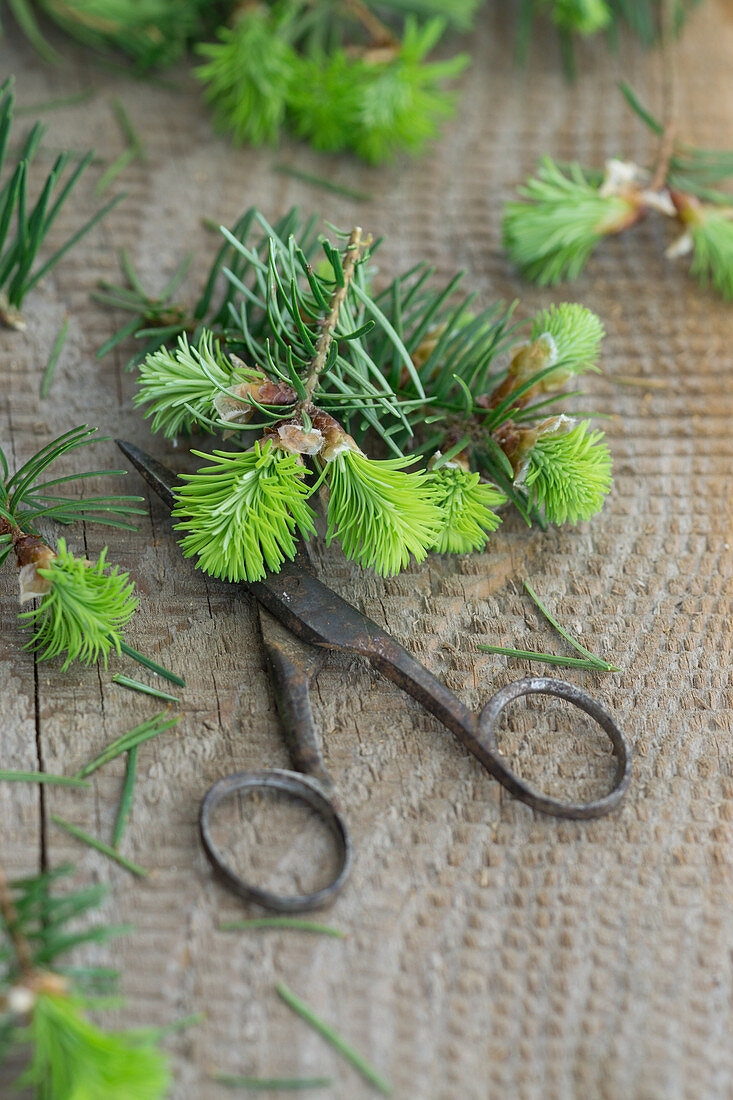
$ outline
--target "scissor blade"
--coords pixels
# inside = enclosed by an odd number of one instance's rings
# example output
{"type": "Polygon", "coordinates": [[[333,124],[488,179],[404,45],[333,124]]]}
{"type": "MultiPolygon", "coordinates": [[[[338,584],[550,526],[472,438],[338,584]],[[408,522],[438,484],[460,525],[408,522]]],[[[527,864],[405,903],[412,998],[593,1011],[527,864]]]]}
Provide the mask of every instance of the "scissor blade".
{"type": "Polygon", "coordinates": [[[179,483],[179,477],[161,463],[133,443],[123,440],[115,439],[116,445],[135,467],[147,482],[168,506],[171,510],[176,502],[174,490],[179,483]]]}

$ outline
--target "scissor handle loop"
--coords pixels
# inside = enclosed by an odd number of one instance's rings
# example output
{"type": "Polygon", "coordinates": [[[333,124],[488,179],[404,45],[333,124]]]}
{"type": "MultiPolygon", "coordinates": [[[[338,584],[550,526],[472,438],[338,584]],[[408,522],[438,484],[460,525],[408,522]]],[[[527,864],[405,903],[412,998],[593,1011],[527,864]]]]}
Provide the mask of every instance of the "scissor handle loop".
{"type": "Polygon", "coordinates": [[[550,815],[573,819],[588,819],[602,816],[617,806],[627,790],[631,776],[631,751],[626,739],[609,712],[598,702],[579,688],[567,682],[543,677],[534,677],[514,681],[495,694],[484,707],[479,718],[479,739],[491,755],[490,769],[499,782],[516,797],[533,808],[550,815]],[[496,739],[497,724],[503,710],[513,701],[530,694],[552,695],[564,699],[586,713],[604,730],[612,744],[617,767],[611,792],[598,799],[579,803],[552,798],[537,791],[514,773],[499,754],[496,739]]]}
{"type": "Polygon", "coordinates": [[[202,843],[212,868],[225,885],[241,898],[277,912],[289,913],[315,910],[332,902],[346,881],[351,869],[353,851],[346,823],[336,808],[321,789],[317,781],[305,775],[282,769],[235,773],[216,782],[208,791],[201,805],[199,824],[202,843]],[[211,815],[221,801],[238,791],[249,792],[268,789],[278,791],[307,804],[329,829],[335,841],[338,857],[337,873],[328,884],[316,892],[305,895],[280,895],[250,884],[232,869],[213,839],[211,828],[211,815]]]}

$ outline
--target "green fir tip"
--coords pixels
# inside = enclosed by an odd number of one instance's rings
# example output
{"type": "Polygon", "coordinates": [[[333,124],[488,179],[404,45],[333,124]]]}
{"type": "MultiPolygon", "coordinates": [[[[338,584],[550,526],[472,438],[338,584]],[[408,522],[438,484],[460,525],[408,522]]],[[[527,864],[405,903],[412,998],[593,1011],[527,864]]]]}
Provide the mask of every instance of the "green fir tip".
{"type": "Polygon", "coordinates": [[[235,453],[216,451],[211,455],[196,451],[192,453],[212,462],[194,474],[182,476],[186,483],[177,490],[178,498],[173,514],[178,521],[175,528],[187,532],[181,543],[186,557],[198,555],[197,567],[214,576],[234,581],[257,581],[264,577],[266,568],[277,572],[285,559],[295,558],[297,532],[306,537],[314,531],[314,514],[306,500],[311,488],[305,483],[305,470],[298,457],[273,446],[270,441],[258,441],[251,450],[235,453]]]}
{"type": "Polygon", "coordinates": [[[407,458],[372,460],[357,450],[347,449],[328,463],[327,474],[330,488],[327,540],[328,544],[337,537],[347,558],[354,560],[382,575],[393,575],[408,564],[411,554],[420,562],[432,547],[442,524],[442,515],[435,502],[435,490],[425,470],[407,471],[403,468],[414,460],[407,458]]]}
{"type": "Polygon", "coordinates": [[[190,345],[186,333],[179,336],[178,347],[173,350],[162,348],[148,355],[140,366],[138,389],[134,402],[137,406],[147,405],[145,417],[152,417],[152,430],[171,438],[193,429],[199,417],[206,418],[211,414],[215,396],[242,379],[223,355],[211,332],[205,330],[196,345],[190,345]]]}
{"type": "Polygon", "coordinates": [[[535,178],[530,178],[519,191],[522,201],[511,201],[506,204],[503,223],[503,243],[511,259],[528,279],[541,285],[552,285],[564,279],[574,279],[581,273],[598,242],[607,234],[617,232],[632,220],[636,212],[634,202],[617,195],[602,195],[598,186],[588,181],[581,166],[576,163],[569,165],[566,174],[547,156],[542,161],[535,178]]]}
{"type": "Polygon", "coordinates": [[[694,219],[688,223],[688,231],[692,240],[693,258],[690,270],[704,288],[711,285],[726,299],[733,298],[733,207],[715,206],[697,206],[694,219]]]}
{"type": "Polygon", "coordinates": [[[492,510],[505,502],[507,498],[495,486],[481,481],[478,473],[466,471],[455,465],[447,464],[430,472],[428,480],[436,492],[435,503],[442,514],[442,526],[433,547],[439,553],[466,553],[483,548],[488,540],[488,535],[498,527],[502,519],[492,510]]]}
{"type": "Polygon", "coordinates": [[[515,483],[528,489],[533,503],[542,507],[547,520],[558,525],[567,522],[575,523],[589,518],[600,511],[612,483],[610,454],[601,431],[589,431],[589,421],[584,421],[575,425],[563,417],[554,419],[554,426],[543,435],[541,427],[539,436],[527,454],[523,468],[515,483]]]}
{"type": "Polygon", "coordinates": [[[42,661],[66,653],[63,671],[75,660],[88,664],[94,663],[101,654],[106,667],[107,657],[111,649],[120,652],[121,632],[132,616],[138,604],[134,594],[134,584],[127,573],[120,573],[118,567],[108,568],[105,563],[107,548],[103,549],[96,564],[75,556],[67,550],[65,540],[59,539],[57,556],[47,568],[38,568],[38,574],[51,582],[50,590],[43,596],[35,609],[20,614],[19,618],[33,629],[33,636],[27,647],[37,651],[42,661]]]}
{"type": "Polygon", "coordinates": [[[37,1100],[80,1100],[96,1098],[107,1100],[160,1100],[167,1095],[171,1081],[166,1057],[151,1044],[117,1033],[104,1031],[87,1020],[81,1000],[61,994],[42,993],[37,996],[27,1033],[32,1049],[31,1063],[19,1082],[19,1087],[34,1087],[37,1100]]]}
{"type": "Polygon", "coordinates": [[[552,9],[551,16],[554,23],[564,31],[576,32],[585,36],[593,35],[608,27],[613,18],[612,12],[605,0],[552,0],[552,9]]]}
{"type": "Polygon", "coordinates": [[[560,303],[542,311],[534,319],[531,335],[532,341],[545,337],[551,345],[554,361],[558,367],[558,373],[566,377],[586,371],[595,369],[602,340],[605,334],[601,321],[594,312],[577,303],[560,303]]]}

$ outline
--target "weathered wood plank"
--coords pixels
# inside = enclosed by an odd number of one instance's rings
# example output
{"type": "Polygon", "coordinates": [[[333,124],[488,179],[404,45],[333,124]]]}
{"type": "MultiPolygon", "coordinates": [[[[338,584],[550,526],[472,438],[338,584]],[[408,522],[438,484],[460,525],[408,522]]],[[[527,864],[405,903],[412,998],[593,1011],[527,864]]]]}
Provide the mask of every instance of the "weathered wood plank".
{"type": "MultiPolygon", "coordinates": [[[[556,643],[518,588],[526,575],[571,626],[625,669],[617,678],[568,673],[615,709],[637,747],[636,777],[627,805],[613,819],[583,824],[548,822],[507,798],[429,717],[357,661],[333,657],[320,676],[315,709],[358,850],[354,878],[328,918],[351,933],[344,942],[280,933],[224,934],[216,926],[246,911],[213,882],[196,840],[196,808],[210,782],[233,769],[286,763],[250,599],[194,572],[176,549],[165,512],[155,500],[137,535],[92,529],[68,535],[93,558],[108,540],[111,560],[133,571],[142,598],[129,641],[186,677],[181,725],[140,750],[140,779],[124,852],[154,872],[142,883],[47,824],[46,849],[50,865],[74,859],[81,879],[110,883],[105,917],[138,925],[112,952],[129,1004],[116,1017],[124,1025],[157,1024],[203,1009],[207,1022],[169,1042],[177,1057],[176,1100],[223,1096],[207,1071],[335,1073],[339,1098],[373,1095],[273,994],[274,980],[283,978],[364,1050],[392,1079],[399,1097],[723,1097],[731,1080],[731,973],[720,965],[733,948],[731,908],[731,513],[730,493],[733,313],[662,259],[665,228],[651,222],[599,252],[581,283],[553,295],[516,279],[499,248],[501,202],[545,150],[562,157],[648,156],[651,145],[613,91],[620,72],[654,102],[657,61],[629,44],[616,60],[591,49],[574,88],[563,83],[553,49],[536,50],[526,73],[511,68],[511,19],[490,12],[472,43],[475,55],[458,121],[427,159],[377,170],[287,144],[279,153],[232,150],[215,137],[189,81],[174,89],[130,82],[95,67],[52,73],[13,35],[0,44],[0,71],[15,70],[21,101],[35,102],[91,82],[100,90],[93,102],[53,116],[53,145],[94,143],[107,159],[120,150],[107,99],[120,96],[144,137],[151,159],[122,178],[130,196],[29,300],[29,334],[0,333],[3,435],[20,459],[56,432],[85,421],[148,445],[148,430],[130,406],[135,384],[118,355],[97,363],[93,352],[112,330],[113,318],[87,298],[97,279],[115,275],[115,249],[125,246],[151,286],[160,286],[190,246],[211,254],[217,243],[200,225],[201,214],[230,222],[251,202],[275,216],[294,201],[389,237],[379,257],[383,272],[426,256],[445,274],[461,263],[484,298],[523,296],[525,313],[567,294],[599,310],[608,330],[603,377],[588,380],[585,407],[618,414],[606,426],[616,462],[616,489],[603,515],[576,530],[530,534],[512,519],[494,536],[489,554],[430,561],[389,582],[362,576],[337,555],[319,548],[319,565],[334,587],[394,633],[473,707],[525,668],[475,649],[480,640],[538,648],[556,643]],[[270,172],[275,157],[374,192],[374,202],[355,206],[270,172]],[[66,310],[73,322],[49,401],[37,397],[43,365],[66,310]],[[618,385],[615,374],[664,380],[664,389],[618,385]]],[[[36,768],[71,772],[114,737],[159,707],[112,684],[110,675],[130,662],[65,675],[48,663],[35,668],[13,626],[15,578],[6,568],[0,601],[3,763],[36,768]]],[[[702,144],[731,144],[731,97],[709,91],[728,87],[733,31],[722,0],[710,0],[691,23],[682,47],[684,124],[702,144]]],[[[574,774],[582,786],[603,780],[605,762],[584,751],[583,730],[520,711],[503,736],[507,751],[527,775],[557,790],[574,774]]],[[[42,822],[37,791],[0,785],[0,858],[18,872],[38,866],[42,822]]],[[[46,808],[109,840],[124,770],[119,760],[98,775],[93,792],[46,791],[46,808]]],[[[91,202],[91,178],[53,230],[59,241],[91,202]]],[[[101,445],[101,461],[118,464],[112,445],[101,445]]],[[[195,268],[183,291],[195,293],[195,268]]]]}

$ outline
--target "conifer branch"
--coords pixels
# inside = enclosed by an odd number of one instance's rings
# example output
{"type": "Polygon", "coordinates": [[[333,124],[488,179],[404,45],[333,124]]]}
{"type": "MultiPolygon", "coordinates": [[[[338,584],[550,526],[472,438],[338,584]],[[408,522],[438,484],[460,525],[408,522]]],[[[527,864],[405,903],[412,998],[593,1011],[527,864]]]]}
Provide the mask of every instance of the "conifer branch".
{"type": "MultiPolygon", "coordinates": [[[[354,227],[342,252],[318,235],[314,219],[302,224],[293,210],[272,226],[259,211],[249,210],[230,231],[205,281],[206,291],[191,312],[200,327],[197,346],[180,335],[178,349],[164,348],[165,328],[149,331],[157,346],[142,362],[136,404],[145,405],[154,429],[172,436],[200,425],[226,434],[256,427],[264,433],[249,450],[193,452],[209,463],[183,478],[174,512],[184,552],[209,574],[233,580],[258,580],[296,554],[298,538],[314,534],[316,518],[307,500],[321,485],[328,494],[327,541],[337,540],[348,558],[387,576],[434,551],[464,553],[483,549],[500,522],[499,507],[511,501],[529,523],[576,522],[598,512],[610,487],[610,461],[600,433],[589,434],[585,423],[570,431],[567,416],[550,416],[568,397],[562,389],[570,379],[596,368],[604,328],[596,316],[580,305],[564,303],[539,313],[523,343],[503,303],[476,310],[473,296],[459,293],[460,273],[443,286],[432,284],[432,268],[423,263],[377,287],[375,273],[359,262],[371,240],[354,227]],[[213,292],[220,270],[228,280],[222,299],[216,301],[213,292]],[[526,444],[521,462],[513,463],[510,441],[526,444]],[[391,457],[378,456],[375,441],[380,439],[391,457]],[[326,259],[314,263],[319,243],[326,259]],[[265,236],[252,238],[257,225],[265,236]]],[[[624,200],[612,208],[625,217],[636,208],[624,200]]]]}
{"type": "Polygon", "coordinates": [[[138,606],[130,576],[106,565],[106,546],[95,564],[73,555],[60,537],[55,551],[36,529],[37,520],[54,519],[66,524],[79,520],[135,529],[127,518],[140,513],[139,497],[110,495],[71,499],[49,490],[94,476],[125,471],[91,471],[42,481],[43,474],[55,460],[94,441],[95,431],[84,426],[67,432],[42,448],[11,475],[5,454],[0,447],[0,565],[13,553],[19,569],[19,596],[21,605],[37,598],[36,608],[19,614],[19,624],[32,627],[33,635],[27,647],[38,651],[41,660],[63,654],[65,670],[74,659],[88,664],[101,655],[105,661],[110,650],[121,651],[122,631],[138,606]]]}

